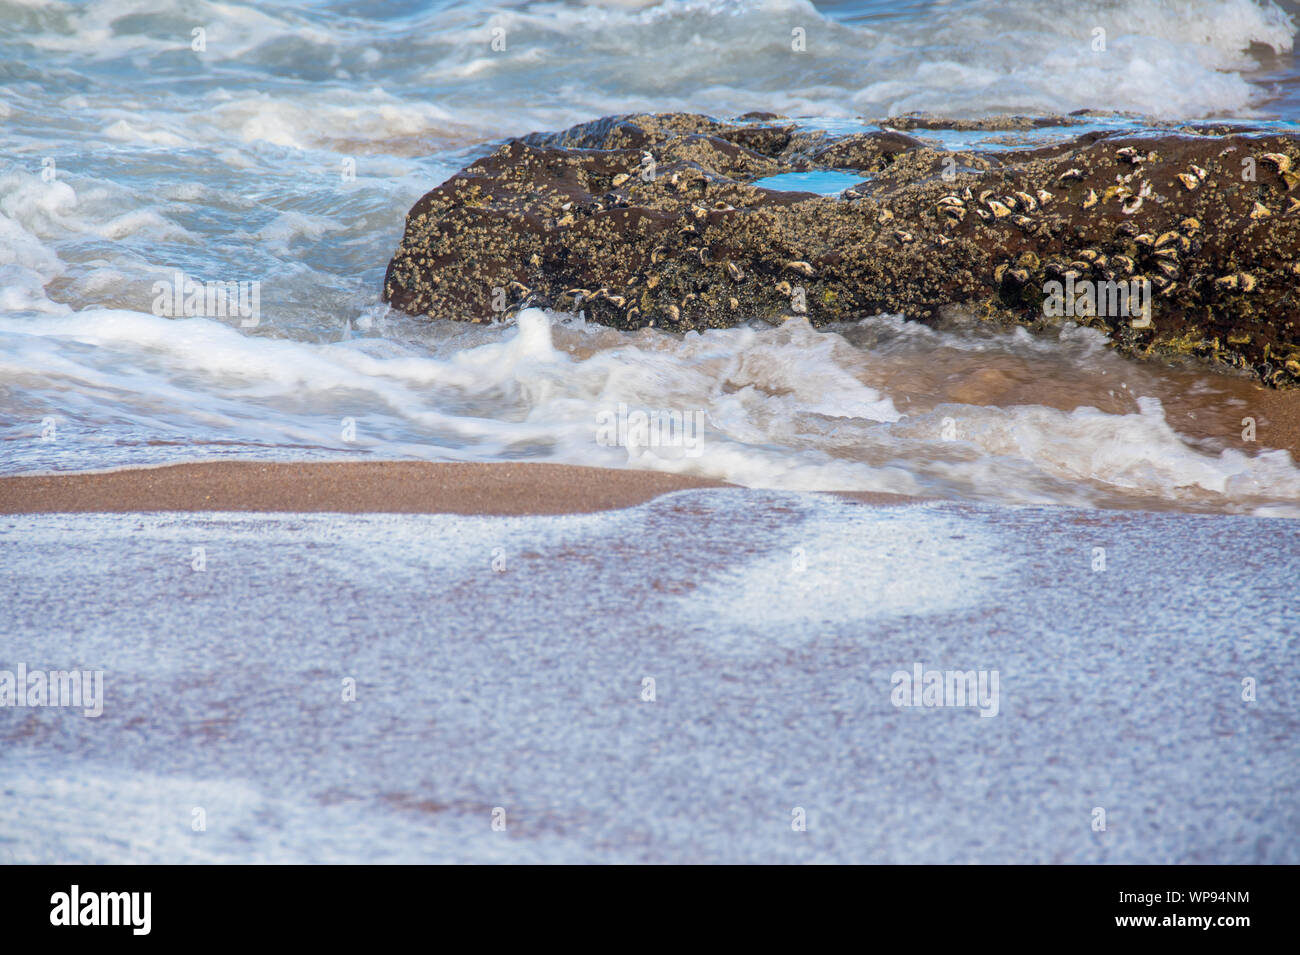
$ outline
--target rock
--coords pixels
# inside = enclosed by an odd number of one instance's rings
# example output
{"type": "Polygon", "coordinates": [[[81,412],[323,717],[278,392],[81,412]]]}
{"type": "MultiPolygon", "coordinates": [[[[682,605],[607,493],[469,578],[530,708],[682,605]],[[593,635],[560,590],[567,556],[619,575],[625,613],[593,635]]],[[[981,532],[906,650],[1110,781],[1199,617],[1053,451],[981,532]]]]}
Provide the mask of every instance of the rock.
{"type": "MultiPolygon", "coordinates": [[[[1195,356],[1279,386],[1300,386],[1300,136],[1215,129],[1128,135],[1094,131],[1046,148],[950,153],[894,129],[838,136],[804,130],[771,114],[732,124],[689,113],[614,117],[509,142],[421,198],[407,216],[405,233],[384,280],[383,300],[407,313],[486,322],[532,305],[584,313],[597,322],[625,329],[655,326],[673,331],[732,326],[757,317],[776,323],[797,315],[817,326],[893,311],[929,324],[958,314],[1038,329],[1070,319],[1102,329],[1122,352],[1138,357],[1195,356]],[[754,187],[752,181],[781,173],[852,169],[865,180],[837,198],[754,187]],[[1140,287],[1151,291],[1149,313],[1115,298],[1118,288],[1141,304],[1140,287]]],[[[894,124],[938,129],[939,120],[894,124]]]]}

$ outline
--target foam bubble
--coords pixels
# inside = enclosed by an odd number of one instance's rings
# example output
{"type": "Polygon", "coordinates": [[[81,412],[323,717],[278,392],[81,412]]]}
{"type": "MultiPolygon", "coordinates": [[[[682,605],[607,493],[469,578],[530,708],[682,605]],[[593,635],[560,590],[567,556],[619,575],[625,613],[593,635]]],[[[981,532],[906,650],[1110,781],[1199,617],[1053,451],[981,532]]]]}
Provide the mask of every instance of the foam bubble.
{"type": "MultiPolygon", "coordinates": [[[[371,138],[411,136],[454,125],[465,135],[498,135],[563,124],[610,112],[689,109],[720,113],[770,108],[794,115],[879,117],[908,111],[1052,113],[1087,108],[1126,110],[1159,117],[1250,115],[1267,95],[1241,75],[1257,67],[1252,46],[1283,52],[1293,49],[1296,23],[1274,0],[983,0],[926,6],[908,15],[880,15],[835,19],[806,0],[685,0],[681,2],[529,3],[489,10],[468,3],[388,21],[380,10],[373,20],[204,0],[164,0],[152,14],[140,15],[128,0],[92,0],[39,23],[24,39],[39,49],[103,63],[132,58],[193,58],[199,65],[236,62],[271,75],[332,84],[328,96],[299,83],[257,97],[235,96],[219,119],[243,138],[303,148],[326,136],[371,138]],[[409,87],[387,104],[364,105],[380,80],[409,87]],[[205,24],[206,50],[190,51],[190,24],[205,24]],[[563,68],[581,64],[581,82],[563,68]]],[[[174,145],[177,135],[203,136],[199,122],[186,131],[153,129],[124,117],[107,127],[109,137],[174,145]]]]}
{"type": "MultiPolygon", "coordinates": [[[[594,465],[638,467],[704,476],[749,486],[796,490],[868,490],[1009,502],[1199,507],[1300,513],[1300,473],[1288,453],[1199,447],[1175,430],[1158,398],[1118,396],[1112,411],[1086,405],[1062,408],[1031,403],[923,402],[926,374],[954,343],[970,346],[971,333],[927,331],[921,346],[894,343],[868,350],[854,346],[844,334],[815,331],[803,321],[674,336],[648,330],[627,334],[528,309],[514,327],[402,326],[393,337],[370,337],[327,343],[245,334],[231,324],[201,318],[174,320],[123,310],[90,310],[35,320],[0,320],[0,383],[21,384],[27,400],[59,410],[81,393],[101,396],[90,419],[109,429],[123,421],[150,434],[176,429],[191,441],[283,447],[297,444],[390,457],[492,460],[523,457],[594,465]],[[637,411],[699,422],[698,441],[601,440],[601,421],[637,411]],[[344,416],[358,422],[355,442],[342,441],[338,424],[344,416]]],[[[999,355],[1073,377],[1071,392],[1104,387],[1120,358],[1092,353],[1092,340],[1056,346],[1065,358],[1039,355],[1044,343],[1009,334],[983,340],[977,363],[994,366],[999,355]]],[[[893,319],[882,319],[876,332],[887,335],[893,319]]],[[[953,395],[967,386],[943,385],[953,395]]]]}

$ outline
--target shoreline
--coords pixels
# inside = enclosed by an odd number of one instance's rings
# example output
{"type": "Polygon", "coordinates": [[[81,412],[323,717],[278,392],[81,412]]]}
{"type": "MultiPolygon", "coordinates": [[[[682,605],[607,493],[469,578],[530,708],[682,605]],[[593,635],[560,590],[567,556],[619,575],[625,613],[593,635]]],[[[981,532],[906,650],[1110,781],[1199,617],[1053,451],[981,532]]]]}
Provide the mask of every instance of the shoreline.
{"type": "Polygon", "coordinates": [[[636,506],[665,493],[689,489],[733,487],[723,482],[659,472],[601,468],[543,462],[455,462],[377,461],[308,462],[205,461],[89,472],[54,473],[0,477],[0,514],[90,512],[213,511],[379,513],[443,513],[490,516],[554,515],[598,512],[636,506]]]}
{"type": "Polygon", "coordinates": [[[1280,687],[1300,681],[1300,666],[1267,624],[1293,618],[1295,524],[1032,508],[843,506],[837,495],[730,491],[693,493],[588,518],[190,513],[50,515],[5,519],[6,668],[102,671],[104,716],[94,720],[70,707],[10,710],[2,857],[13,863],[665,862],[1162,863],[1210,858],[1246,864],[1296,862],[1300,849],[1275,795],[1300,786],[1300,746],[1289,711],[1267,700],[1243,715],[1232,682],[1245,664],[1280,687]],[[895,699],[894,672],[997,672],[997,715],[982,719],[972,701],[895,699]],[[999,783],[999,813],[940,798],[931,813],[918,812],[917,752],[999,783]],[[1091,804],[1068,794],[1104,791],[1116,781],[1160,823],[1118,843],[1082,838],[1091,804]],[[199,805],[211,814],[204,834],[157,822],[199,805]],[[797,804],[809,809],[815,841],[792,837],[781,818],[797,804]],[[686,805],[703,807],[699,827],[663,826],[686,805]],[[1180,705],[1147,691],[1149,670],[1179,691],[1180,705]],[[883,841],[855,837],[883,818],[898,821],[883,841]],[[508,842],[487,823],[498,805],[508,814],[508,842]],[[825,805],[855,826],[818,826],[825,805]],[[1095,547],[1106,547],[1109,568],[1094,571],[1095,547]]]}
{"type": "MultiPolygon", "coordinates": [[[[634,507],[673,491],[745,487],[721,481],[662,472],[542,462],[440,462],[408,461],[270,462],[251,460],[221,460],[62,473],[0,476],[0,515],[51,513],[113,513],[230,511],[276,513],[440,513],[476,516],[544,516],[593,513],[634,507]]],[[[869,491],[813,491],[876,506],[916,503],[934,498],[869,491]]]]}
{"type": "MultiPolygon", "coordinates": [[[[665,494],[686,490],[727,489],[760,494],[781,489],[745,486],[708,478],[662,472],[537,461],[497,462],[435,462],[414,460],[270,461],[251,459],[206,460],[86,471],[52,472],[0,476],[0,515],[94,513],[107,514],[236,512],[275,514],[444,514],[491,517],[583,515],[637,507],[665,494]]],[[[893,507],[950,500],[940,496],[848,489],[784,492],[825,496],[872,507],[893,507]]],[[[1223,513],[1214,509],[1151,506],[1146,504],[1097,506],[1100,511],[1145,510],[1180,513],[1223,513]]]]}

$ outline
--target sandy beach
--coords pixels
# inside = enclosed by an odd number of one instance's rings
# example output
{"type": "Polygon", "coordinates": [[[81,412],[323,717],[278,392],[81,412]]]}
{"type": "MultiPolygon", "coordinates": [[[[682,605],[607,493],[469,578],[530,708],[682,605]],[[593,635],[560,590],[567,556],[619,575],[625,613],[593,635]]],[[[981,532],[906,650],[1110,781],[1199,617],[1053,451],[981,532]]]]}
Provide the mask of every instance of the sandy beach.
{"type": "Polygon", "coordinates": [[[83,473],[0,478],[0,513],[79,512],[222,511],[374,513],[443,513],[493,515],[539,515],[594,512],[633,506],[670,491],[725,486],[717,482],[653,472],[532,463],[448,463],[402,462],[272,463],[225,461],[83,473]]]}
{"type": "MultiPolygon", "coordinates": [[[[0,514],[101,512],[216,511],[371,513],[437,513],[492,516],[577,514],[627,508],[674,491],[732,486],[722,482],[668,473],[531,462],[491,463],[444,463],[395,461],[270,463],[241,461],[220,461],[83,473],[0,477],[0,514]]],[[[840,496],[863,503],[885,505],[923,500],[910,496],[848,490],[840,496]]]]}
{"type": "MultiPolygon", "coordinates": [[[[635,507],[581,515],[481,517],[458,514],[125,513],[11,514],[0,518],[0,573],[6,581],[5,669],[103,671],[102,716],[50,705],[0,711],[0,778],[5,779],[0,862],[277,862],[1296,863],[1297,734],[1293,523],[1244,517],[934,503],[868,507],[825,494],[700,487],[662,495],[635,507]],[[989,705],[901,705],[893,682],[918,668],[997,676],[989,705]]],[[[629,473],[621,494],[669,484],[629,473]]]]}

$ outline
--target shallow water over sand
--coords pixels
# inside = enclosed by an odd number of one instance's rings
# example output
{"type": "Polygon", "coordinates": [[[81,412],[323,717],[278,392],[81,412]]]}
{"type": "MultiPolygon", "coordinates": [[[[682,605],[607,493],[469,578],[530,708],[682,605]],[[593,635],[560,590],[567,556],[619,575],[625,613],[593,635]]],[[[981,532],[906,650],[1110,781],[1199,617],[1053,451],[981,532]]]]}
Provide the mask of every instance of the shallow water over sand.
{"type": "Polygon", "coordinates": [[[37,325],[0,321],[0,371],[16,382],[16,411],[3,468],[7,473],[155,464],[196,458],[530,460],[669,471],[749,486],[810,490],[859,490],[1001,502],[1211,510],[1278,516],[1300,516],[1300,471],[1287,448],[1295,447],[1295,402],[1226,376],[1134,364],[1108,352],[1100,333],[1070,327],[1051,339],[966,325],[936,331],[889,316],[819,333],[802,320],[680,336],[649,329],[630,334],[531,309],[509,328],[377,318],[365,337],[332,342],[259,339],[208,319],[174,320],[126,312],[44,317],[37,325]],[[32,373],[53,363],[58,374],[32,373]]]}
{"type": "Polygon", "coordinates": [[[1300,774],[1294,574],[1297,543],[1289,521],[930,504],[878,508],[787,492],[683,491],[624,512],[564,518],[201,514],[0,518],[0,570],[9,584],[6,660],[35,667],[104,669],[104,715],[49,708],[0,709],[0,860],[17,862],[514,861],[1296,863],[1300,774]],[[923,669],[998,672],[996,716],[972,707],[895,706],[893,674],[923,669]],[[1242,701],[1244,678],[1256,680],[1255,702],[1242,701]],[[792,830],[793,810],[805,810],[807,831],[792,830]],[[193,570],[193,547],[205,548],[205,570],[193,570]],[[506,830],[492,830],[493,810],[505,810],[506,830]],[[355,680],[356,700],[344,703],[344,679],[355,680]],[[1096,808],[1105,809],[1106,831],[1093,831],[1096,808]]]}
{"type": "MultiPolygon", "coordinates": [[[[844,130],[919,108],[959,115],[1064,113],[1081,107],[1141,114],[1091,116],[1100,128],[1213,117],[1295,125],[1288,97],[1294,5],[1228,0],[1051,3],[991,0],[939,5],[700,0],[681,3],[370,4],[364,14],[345,4],[166,3],[147,14],[117,0],[70,6],[0,1],[0,370],[0,473],[148,465],[198,457],[524,459],[676,470],[753,486],[882,490],[974,500],[1297,514],[1300,469],[1280,450],[1297,448],[1296,410],[1239,382],[1205,374],[1133,367],[1109,357],[1094,335],[1071,326],[1045,340],[960,326],[930,332],[888,315],[819,335],[805,326],[740,328],[683,340],[654,332],[623,336],[561,316],[530,313],[516,327],[466,328],[445,315],[424,323],[390,315],[378,301],[382,276],[411,203],[500,138],[630,110],[785,111],[805,125],[844,130]],[[674,447],[610,446],[597,438],[600,419],[627,412],[702,417],[704,442],[690,458],[674,447]],[[158,306],[158,290],[182,276],[204,283],[258,283],[257,316],[189,317],[158,306]],[[1095,28],[1106,30],[1106,51],[1092,49],[1095,28]],[[791,49],[792,30],[804,30],[806,49],[791,49]]],[[[918,131],[948,147],[1022,140],[1031,133],[918,131]]]]}

